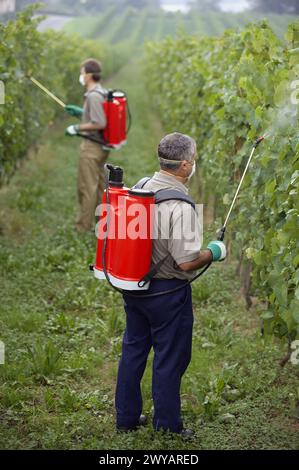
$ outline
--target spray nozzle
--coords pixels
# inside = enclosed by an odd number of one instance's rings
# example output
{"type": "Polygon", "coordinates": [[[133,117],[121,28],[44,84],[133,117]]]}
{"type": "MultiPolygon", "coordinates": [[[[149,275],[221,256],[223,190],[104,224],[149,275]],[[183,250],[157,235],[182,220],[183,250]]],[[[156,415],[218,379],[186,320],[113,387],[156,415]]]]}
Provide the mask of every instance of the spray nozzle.
{"type": "Polygon", "coordinates": [[[266,132],[266,133],[262,135],[257,139],[256,140],[254,144],[255,149],[264,139],[266,139],[270,134],[270,132],[266,132]]]}
{"type": "Polygon", "coordinates": [[[259,137],[255,142],[254,146],[255,148],[264,140],[266,136],[264,135],[263,135],[259,137]]]}

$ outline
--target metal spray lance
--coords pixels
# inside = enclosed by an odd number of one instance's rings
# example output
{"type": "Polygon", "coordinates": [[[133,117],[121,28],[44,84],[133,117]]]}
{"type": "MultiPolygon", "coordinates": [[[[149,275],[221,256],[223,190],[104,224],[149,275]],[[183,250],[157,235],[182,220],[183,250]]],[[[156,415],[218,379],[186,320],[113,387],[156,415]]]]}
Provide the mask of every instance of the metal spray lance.
{"type": "Polygon", "coordinates": [[[61,107],[65,108],[66,107],[65,103],[61,100],[49,90],[37,80],[33,77],[32,76],[28,78],[38,87],[48,96],[58,103],[61,107]]]}
{"type": "Polygon", "coordinates": [[[255,151],[259,144],[266,138],[266,134],[257,139],[254,144],[250,155],[240,181],[229,210],[225,219],[225,221],[222,227],[219,231],[218,238],[219,241],[223,241],[228,221],[238,195],[243,181],[255,151]]]}

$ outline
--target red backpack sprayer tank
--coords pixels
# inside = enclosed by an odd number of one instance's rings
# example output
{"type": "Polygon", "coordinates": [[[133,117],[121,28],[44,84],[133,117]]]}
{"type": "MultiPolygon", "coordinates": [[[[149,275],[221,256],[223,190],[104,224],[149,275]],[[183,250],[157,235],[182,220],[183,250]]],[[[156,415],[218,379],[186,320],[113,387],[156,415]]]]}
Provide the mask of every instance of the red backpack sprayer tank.
{"type": "Polygon", "coordinates": [[[130,115],[127,98],[124,92],[117,90],[109,90],[105,98],[106,98],[103,104],[104,111],[107,119],[107,125],[103,132],[103,137],[105,142],[105,146],[109,146],[114,149],[118,149],[127,143],[127,135],[129,128],[127,128],[127,111],[130,115]]]}
{"type": "MultiPolygon", "coordinates": [[[[114,289],[131,297],[153,297],[170,293],[182,288],[198,279],[210,266],[212,262],[207,265],[195,276],[181,286],[162,292],[147,294],[133,293],[129,291],[146,291],[149,287],[150,282],[161,266],[166,258],[162,259],[155,265],[151,267],[152,249],[152,242],[154,205],[172,199],[183,200],[194,206],[191,199],[178,190],[160,190],[155,193],[143,189],[137,184],[132,190],[124,186],[122,168],[106,165],[106,169],[109,170],[109,178],[106,174],[106,187],[103,198],[102,211],[97,228],[98,243],[97,244],[96,263],[90,267],[97,279],[107,280],[114,289]],[[135,213],[133,207],[137,205],[142,208],[144,226],[143,237],[131,238],[128,229],[135,213]]],[[[222,227],[218,232],[218,240],[223,241],[228,221],[250,163],[256,149],[266,136],[261,136],[254,144],[249,158],[228,212],[222,227]]]]}
{"type": "Polygon", "coordinates": [[[97,225],[98,241],[96,263],[93,269],[95,277],[99,279],[107,279],[115,287],[127,290],[139,290],[138,281],[150,270],[152,250],[153,210],[155,201],[153,192],[124,187],[122,168],[108,165],[109,173],[109,181],[103,196],[101,208],[100,220],[97,225]],[[134,226],[130,231],[130,224],[134,223],[136,211],[142,209],[142,216],[143,232],[142,237],[134,237],[134,226]]]}

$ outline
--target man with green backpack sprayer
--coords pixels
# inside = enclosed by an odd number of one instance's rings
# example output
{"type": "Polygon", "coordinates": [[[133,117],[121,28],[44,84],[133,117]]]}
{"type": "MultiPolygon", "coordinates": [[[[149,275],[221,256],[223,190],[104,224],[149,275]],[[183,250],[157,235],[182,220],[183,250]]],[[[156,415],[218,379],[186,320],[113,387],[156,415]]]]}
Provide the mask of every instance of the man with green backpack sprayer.
{"type": "Polygon", "coordinates": [[[105,113],[103,108],[106,92],[100,83],[101,75],[101,64],[94,59],[88,59],[82,63],[81,67],[79,80],[81,85],[85,87],[86,91],[84,95],[84,104],[83,108],[75,105],[66,105],[65,110],[71,115],[80,118],[82,123],[70,126],[65,130],[66,135],[73,136],[85,134],[89,139],[83,139],[80,148],[80,154],[77,183],[77,187],[80,210],[76,222],[76,228],[78,232],[87,232],[93,229],[93,225],[95,220],[95,210],[97,206],[101,201],[104,188],[104,165],[110,152],[103,145],[101,141],[101,132],[106,126],[107,122],[105,113]]]}

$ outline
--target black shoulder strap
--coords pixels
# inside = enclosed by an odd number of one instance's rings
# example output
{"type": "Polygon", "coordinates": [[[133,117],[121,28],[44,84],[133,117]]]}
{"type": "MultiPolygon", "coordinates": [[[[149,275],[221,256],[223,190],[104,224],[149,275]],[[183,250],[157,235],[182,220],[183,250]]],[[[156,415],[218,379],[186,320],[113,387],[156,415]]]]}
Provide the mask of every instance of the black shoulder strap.
{"type": "MultiPolygon", "coordinates": [[[[174,189],[161,189],[155,192],[155,203],[158,204],[165,201],[174,200],[178,200],[183,201],[189,203],[195,210],[195,203],[191,197],[183,193],[182,191],[174,189]]],[[[149,180],[150,182],[151,178],[149,177],[144,177],[136,183],[133,187],[132,189],[142,189],[149,180]]]]}
{"type": "Polygon", "coordinates": [[[152,280],[152,279],[157,273],[166,260],[170,255],[170,253],[166,253],[168,254],[164,257],[150,268],[150,269],[143,277],[138,283],[138,285],[140,288],[145,286],[145,284],[146,284],[152,280]]]}
{"type": "Polygon", "coordinates": [[[149,177],[144,177],[136,183],[132,188],[133,189],[142,189],[147,182],[152,178],[149,177]]]}
{"type": "MultiPolygon", "coordinates": [[[[174,200],[178,200],[186,202],[192,206],[195,211],[195,203],[191,197],[185,194],[181,191],[174,189],[162,189],[155,192],[155,203],[158,204],[165,201],[174,200]]],[[[152,266],[148,273],[138,282],[138,286],[142,287],[146,284],[151,281],[151,280],[157,273],[161,267],[171,254],[169,253],[158,262],[152,266]]],[[[151,179],[147,177],[140,180],[134,188],[138,189],[142,189],[142,187],[151,179]]]]}
{"type": "Polygon", "coordinates": [[[191,197],[183,193],[182,191],[174,189],[160,189],[162,190],[158,190],[155,194],[155,200],[156,204],[158,204],[165,201],[174,200],[178,200],[186,202],[192,206],[194,210],[195,208],[195,203],[191,197]]]}

